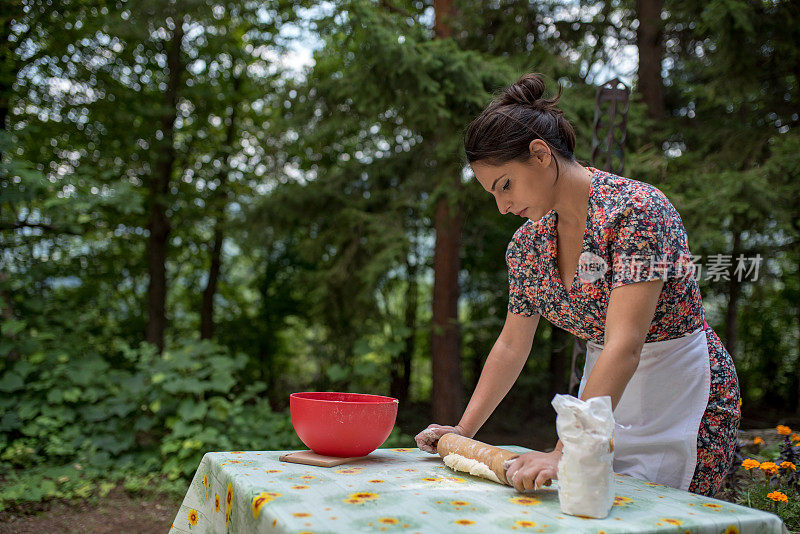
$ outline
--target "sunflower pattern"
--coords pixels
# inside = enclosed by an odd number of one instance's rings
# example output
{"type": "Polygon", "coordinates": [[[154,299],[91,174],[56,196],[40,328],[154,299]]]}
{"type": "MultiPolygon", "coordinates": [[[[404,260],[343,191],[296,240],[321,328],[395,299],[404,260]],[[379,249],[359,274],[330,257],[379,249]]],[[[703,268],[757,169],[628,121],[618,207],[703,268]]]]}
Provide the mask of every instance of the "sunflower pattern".
{"type": "Polygon", "coordinates": [[[625,506],[630,503],[634,501],[633,500],[627,497],[616,495],[613,504],[613,506],[625,506]]]}
{"type": "MultiPolygon", "coordinates": [[[[551,487],[522,495],[512,488],[445,469],[432,457],[416,449],[379,449],[363,460],[329,469],[281,462],[277,459],[286,451],[268,451],[206,454],[175,517],[172,532],[201,534],[245,532],[326,534],[345,532],[361,533],[468,532],[487,534],[498,532],[574,533],[671,531],[698,534],[781,533],[782,522],[775,515],[624,476],[615,477],[616,497],[609,516],[603,520],[587,519],[561,514],[556,481],[551,487]]],[[[527,452],[523,447],[507,447],[516,452],[527,452]]]]}
{"type": "MultiPolygon", "coordinates": [[[[506,253],[509,281],[509,312],[529,316],[539,313],[550,322],[580,338],[603,344],[606,312],[612,290],[622,285],[649,280],[664,279],[665,283],[646,340],[652,342],[678,338],[703,326],[705,314],[690,252],[687,235],[679,214],[664,194],[652,185],[591,168],[592,173],[587,217],[582,249],[593,264],[605,264],[605,272],[598,277],[575,274],[568,290],[557,269],[557,213],[553,210],[537,221],[530,220],[523,224],[513,236],[506,253]]],[[[706,334],[710,360],[711,382],[709,401],[698,430],[696,468],[689,490],[700,495],[713,495],[719,488],[732,462],[737,431],[741,415],[739,403],[740,393],[733,360],[714,331],[708,327],[706,334]]]]}

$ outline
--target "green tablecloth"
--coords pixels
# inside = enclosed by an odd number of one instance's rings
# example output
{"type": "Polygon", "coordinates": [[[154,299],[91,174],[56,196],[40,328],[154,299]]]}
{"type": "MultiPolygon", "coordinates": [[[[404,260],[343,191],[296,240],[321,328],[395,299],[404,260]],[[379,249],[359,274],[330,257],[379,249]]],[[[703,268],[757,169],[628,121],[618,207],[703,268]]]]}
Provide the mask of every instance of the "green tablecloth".
{"type": "MultiPolygon", "coordinates": [[[[379,449],[363,460],[331,468],[316,467],[280,462],[278,458],[284,451],[225,452],[209,453],[204,456],[175,519],[171,532],[209,533],[214,532],[290,533],[421,532],[438,534],[463,531],[484,534],[493,532],[642,533],[647,532],[780,534],[783,530],[782,522],[776,515],[617,475],[616,501],[609,516],[602,520],[573,517],[560,513],[557,492],[551,488],[521,495],[512,488],[450,470],[439,457],[413,449],[379,449]]],[[[505,447],[518,452],[528,451],[520,447],[505,447]]]]}

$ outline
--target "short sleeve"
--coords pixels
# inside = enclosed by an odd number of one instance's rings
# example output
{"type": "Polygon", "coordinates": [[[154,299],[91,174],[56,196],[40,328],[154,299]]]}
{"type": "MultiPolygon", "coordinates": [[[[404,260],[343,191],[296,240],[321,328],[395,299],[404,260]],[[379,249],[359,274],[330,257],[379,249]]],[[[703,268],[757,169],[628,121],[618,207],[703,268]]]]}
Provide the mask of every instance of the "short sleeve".
{"type": "Polygon", "coordinates": [[[509,283],[509,294],[508,311],[515,314],[526,316],[532,316],[538,313],[533,301],[532,278],[533,267],[526,256],[522,245],[516,237],[509,244],[506,254],[506,261],[508,269],[509,283]]]}
{"type": "Polygon", "coordinates": [[[653,186],[635,192],[630,198],[615,220],[616,229],[615,236],[611,244],[612,268],[612,289],[623,285],[660,279],[665,280],[687,276],[691,273],[692,264],[686,232],[678,213],[663,193],[653,186]]]}

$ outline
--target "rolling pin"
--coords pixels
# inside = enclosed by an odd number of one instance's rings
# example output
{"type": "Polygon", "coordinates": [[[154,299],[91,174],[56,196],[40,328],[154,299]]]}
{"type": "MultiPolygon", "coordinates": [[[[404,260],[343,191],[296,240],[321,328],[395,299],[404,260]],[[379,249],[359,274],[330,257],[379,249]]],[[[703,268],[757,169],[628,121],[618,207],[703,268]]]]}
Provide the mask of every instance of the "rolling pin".
{"type": "Polygon", "coordinates": [[[488,467],[490,471],[494,473],[501,483],[511,485],[506,478],[505,462],[517,458],[519,454],[453,433],[449,433],[438,439],[437,452],[443,459],[449,454],[456,454],[481,463],[488,467]]]}

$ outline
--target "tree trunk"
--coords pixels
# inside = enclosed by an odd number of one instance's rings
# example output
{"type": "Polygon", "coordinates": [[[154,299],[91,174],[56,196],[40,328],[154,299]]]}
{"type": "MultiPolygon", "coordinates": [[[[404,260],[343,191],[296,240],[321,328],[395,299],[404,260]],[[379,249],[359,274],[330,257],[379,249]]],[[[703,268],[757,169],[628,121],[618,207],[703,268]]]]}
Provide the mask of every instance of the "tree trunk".
{"type": "MultiPolygon", "coordinates": [[[[433,420],[442,424],[457,424],[463,409],[463,394],[460,347],[460,334],[458,326],[458,311],[461,231],[463,223],[463,211],[457,199],[461,186],[459,174],[455,169],[446,168],[440,160],[438,172],[440,184],[444,185],[445,194],[441,195],[436,203],[434,225],[436,238],[434,250],[434,274],[432,332],[431,346],[432,354],[433,406],[433,420]]],[[[435,0],[434,5],[435,20],[434,29],[436,38],[449,38],[451,34],[450,22],[455,14],[453,0],[435,0]]]]}
{"type": "MultiPolygon", "coordinates": [[[[8,280],[8,275],[4,272],[0,272],[0,315],[3,321],[11,321],[14,317],[14,304],[11,295],[2,287],[8,280]]],[[[8,365],[19,359],[19,354],[16,349],[12,349],[5,355],[6,363],[8,365]]],[[[15,341],[18,336],[15,335],[10,338],[15,341]]]]}
{"type": "Polygon", "coordinates": [[[216,292],[221,265],[221,252],[223,240],[222,222],[218,219],[215,223],[213,242],[211,249],[211,259],[207,284],[202,294],[200,336],[201,339],[211,339],[214,334],[214,321],[213,317],[214,309],[214,297],[216,292]]]}
{"type": "MultiPolygon", "coordinates": [[[[797,406],[795,406],[795,413],[800,414],[800,369],[797,369],[797,380],[798,384],[797,391],[797,406]]],[[[800,297],[797,302],[798,302],[797,311],[797,331],[800,332],[800,297]]],[[[800,247],[798,247],[797,256],[797,277],[800,278],[800,247]]],[[[800,364],[800,336],[797,336],[797,360],[799,366],[800,364]]]]}
{"type": "Polygon", "coordinates": [[[477,386],[486,358],[486,353],[482,350],[472,350],[473,354],[470,363],[471,368],[469,374],[468,391],[474,391],[477,386]]]}
{"type": "Polygon", "coordinates": [[[653,118],[662,118],[665,114],[665,109],[663,93],[662,66],[664,52],[663,45],[663,35],[661,15],[663,6],[663,0],[637,0],[637,12],[639,24],[637,34],[637,43],[639,55],[638,70],[638,88],[648,109],[648,115],[653,118]]]}
{"type": "Polygon", "coordinates": [[[433,417],[435,421],[444,424],[456,424],[463,408],[463,395],[460,348],[460,334],[457,315],[459,294],[458,274],[460,269],[460,244],[463,215],[459,207],[451,206],[448,198],[444,197],[439,199],[436,206],[435,219],[436,240],[434,253],[433,330],[431,342],[433,370],[433,417]]]}
{"type": "Polygon", "coordinates": [[[549,391],[549,399],[552,399],[555,394],[562,393],[567,393],[568,386],[565,383],[566,364],[568,352],[571,357],[571,350],[573,346],[572,340],[573,336],[569,333],[553,325],[551,337],[551,347],[549,363],[550,384],[549,391]]]}
{"type": "Polygon", "coordinates": [[[408,284],[406,290],[405,304],[406,303],[404,324],[408,332],[405,341],[404,348],[397,356],[395,361],[392,365],[390,395],[398,399],[401,405],[408,401],[411,375],[411,366],[415,345],[416,319],[418,298],[417,265],[407,260],[408,284]]]}
{"type": "MultiPolygon", "coordinates": [[[[732,274],[728,283],[728,298],[726,314],[725,333],[725,345],[729,353],[734,356],[737,352],[736,347],[738,340],[738,307],[742,284],[737,275],[732,274]]],[[[734,237],[732,255],[733,263],[741,252],[741,232],[734,229],[734,237]]]]}
{"type": "Polygon", "coordinates": [[[207,283],[202,295],[200,335],[201,339],[211,339],[214,334],[214,300],[221,268],[221,251],[224,238],[223,228],[225,223],[225,216],[227,192],[228,174],[230,170],[230,158],[233,151],[233,144],[236,127],[238,100],[238,95],[241,84],[241,77],[232,73],[233,77],[232,91],[234,96],[229,117],[229,122],[226,133],[225,144],[223,148],[225,152],[225,162],[219,174],[219,184],[215,192],[215,199],[216,216],[213,243],[211,249],[211,260],[207,283]]]}
{"type": "MultiPolygon", "coordinates": [[[[795,414],[800,415],[800,334],[797,339],[798,346],[797,344],[798,355],[797,364],[795,370],[794,386],[795,398],[795,414]]],[[[800,333],[800,299],[798,299],[797,315],[796,316],[798,331],[800,333]]],[[[797,271],[798,278],[800,278],[800,245],[796,247],[798,256],[797,271]]]]}
{"type": "Polygon", "coordinates": [[[580,385],[580,380],[577,375],[577,367],[585,364],[586,348],[581,339],[573,335],[572,337],[571,358],[571,371],[569,377],[569,383],[567,389],[569,395],[578,396],[580,385]]]}
{"type": "MultiPolygon", "coordinates": [[[[13,85],[17,78],[19,70],[23,65],[18,58],[15,47],[21,43],[14,43],[9,39],[13,33],[12,28],[12,19],[18,22],[26,20],[25,12],[22,2],[4,2],[4,6],[0,10],[0,17],[3,21],[0,25],[0,131],[8,131],[7,120],[10,108],[11,97],[13,92],[13,85]]],[[[32,25],[36,22],[30,16],[27,23],[32,25]]],[[[0,150],[0,162],[5,155],[0,150]]]]}
{"type": "Polygon", "coordinates": [[[449,38],[452,34],[451,26],[450,24],[456,13],[455,5],[453,0],[433,0],[435,17],[434,26],[434,33],[436,38],[449,38]]]}
{"type": "Polygon", "coordinates": [[[273,311],[273,304],[271,300],[271,285],[276,276],[276,271],[281,268],[274,265],[271,260],[272,252],[269,248],[266,252],[266,260],[263,275],[259,284],[259,291],[261,299],[261,308],[258,320],[262,334],[257,337],[258,361],[261,365],[260,371],[263,379],[266,384],[266,392],[271,408],[276,411],[280,410],[285,399],[277,385],[277,378],[275,356],[276,341],[277,333],[280,329],[280,325],[276,325],[273,319],[276,315],[273,311]]]}
{"type": "MultiPolygon", "coordinates": [[[[797,364],[798,365],[796,382],[798,382],[795,412],[800,415],[800,334],[797,338],[798,357],[797,364]]],[[[796,233],[800,233],[800,211],[794,211],[792,219],[792,224],[796,233]]],[[[800,57],[795,64],[795,87],[798,87],[800,83],[800,57]]],[[[800,92],[796,92],[796,111],[798,118],[794,123],[800,123],[800,92]]],[[[800,333],[800,295],[798,295],[797,321],[798,327],[798,333],[800,333]]],[[[800,243],[797,247],[798,257],[798,277],[800,280],[800,243]]],[[[795,201],[794,205],[796,210],[797,204],[795,201]]]]}
{"type": "Polygon", "coordinates": [[[165,306],[167,285],[166,276],[166,264],[168,241],[171,228],[166,212],[171,179],[175,162],[174,127],[177,114],[178,91],[184,67],[181,57],[181,45],[184,34],[182,26],[182,17],[175,16],[175,28],[167,50],[167,65],[169,74],[166,91],[163,96],[164,113],[160,125],[162,136],[158,158],[150,184],[150,219],[148,224],[149,238],[147,250],[149,279],[148,292],[148,320],[146,328],[146,341],[156,346],[160,352],[164,347],[164,336],[166,328],[166,317],[165,306]]]}

